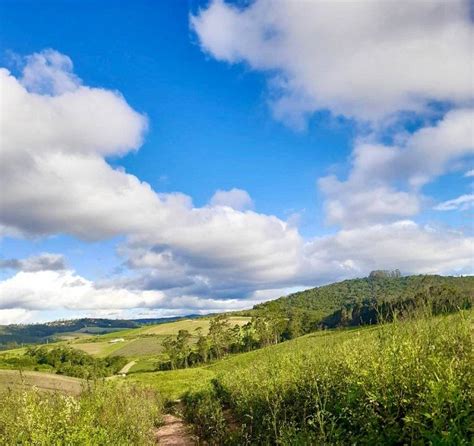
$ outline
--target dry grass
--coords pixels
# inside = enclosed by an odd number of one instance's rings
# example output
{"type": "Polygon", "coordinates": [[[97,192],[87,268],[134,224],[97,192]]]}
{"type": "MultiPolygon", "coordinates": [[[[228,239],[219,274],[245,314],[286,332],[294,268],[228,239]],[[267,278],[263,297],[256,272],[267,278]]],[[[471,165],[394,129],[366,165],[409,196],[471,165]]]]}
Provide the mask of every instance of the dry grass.
{"type": "Polygon", "coordinates": [[[82,379],[47,373],[27,371],[21,372],[14,370],[0,370],[0,388],[23,388],[36,387],[42,390],[57,391],[73,395],[79,395],[83,389],[85,383],[82,379]]]}

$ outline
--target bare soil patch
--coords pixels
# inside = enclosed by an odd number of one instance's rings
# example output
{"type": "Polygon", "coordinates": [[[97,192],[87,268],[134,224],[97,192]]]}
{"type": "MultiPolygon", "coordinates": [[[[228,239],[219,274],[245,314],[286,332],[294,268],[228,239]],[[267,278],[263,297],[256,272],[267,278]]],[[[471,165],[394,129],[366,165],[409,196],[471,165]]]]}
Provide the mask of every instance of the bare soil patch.
{"type": "Polygon", "coordinates": [[[166,414],[163,418],[164,424],[156,430],[155,437],[158,445],[167,446],[192,446],[197,445],[197,438],[193,436],[191,428],[182,419],[170,414],[166,414]]]}

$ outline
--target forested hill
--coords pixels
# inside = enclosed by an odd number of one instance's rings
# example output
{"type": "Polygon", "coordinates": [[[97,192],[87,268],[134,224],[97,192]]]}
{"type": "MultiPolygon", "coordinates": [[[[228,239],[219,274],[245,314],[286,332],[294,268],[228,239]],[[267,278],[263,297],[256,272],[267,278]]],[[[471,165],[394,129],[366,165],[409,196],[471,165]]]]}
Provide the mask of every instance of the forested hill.
{"type": "Polygon", "coordinates": [[[430,289],[442,289],[446,292],[463,296],[471,300],[474,296],[474,276],[459,277],[431,275],[420,275],[400,277],[396,274],[375,271],[367,278],[352,279],[295,293],[284,297],[257,305],[244,314],[255,316],[270,313],[288,316],[295,312],[302,312],[311,316],[311,320],[321,320],[339,310],[345,306],[370,300],[378,303],[399,301],[408,299],[424,293],[428,293],[430,289]]]}

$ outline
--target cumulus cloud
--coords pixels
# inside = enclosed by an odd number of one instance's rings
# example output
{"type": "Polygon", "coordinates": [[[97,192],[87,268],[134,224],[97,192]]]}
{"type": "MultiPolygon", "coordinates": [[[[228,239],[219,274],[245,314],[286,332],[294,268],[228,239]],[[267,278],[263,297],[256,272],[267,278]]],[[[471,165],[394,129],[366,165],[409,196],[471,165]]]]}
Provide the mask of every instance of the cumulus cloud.
{"type": "Polygon", "coordinates": [[[22,71],[21,83],[30,91],[35,93],[56,95],[75,90],[81,85],[81,80],[74,74],[72,60],[67,56],[51,49],[47,49],[39,53],[35,53],[26,57],[26,62],[22,71]]]}
{"type": "Polygon", "coordinates": [[[27,272],[48,271],[57,271],[66,269],[66,264],[64,256],[60,254],[42,253],[42,254],[29,257],[25,259],[12,259],[0,260],[0,268],[18,270],[27,272]]]}
{"type": "Polygon", "coordinates": [[[236,210],[252,209],[254,206],[253,200],[245,190],[234,188],[230,190],[218,190],[213,196],[210,201],[211,206],[228,206],[236,210]]]}
{"type": "Polygon", "coordinates": [[[184,282],[177,280],[163,287],[163,281],[170,278],[164,269],[162,277],[150,275],[138,276],[134,282],[125,279],[100,284],[92,282],[71,270],[49,271],[20,271],[13,276],[0,282],[0,319],[5,323],[13,323],[22,320],[44,320],[49,312],[64,315],[106,317],[136,317],[141,312],[158,317],[163,316],[236,310],[250,307],[259,302],[311,286],[368,274],[371,270],[379,268],[388,269],[398,268],[405,273],[444,273],[461,274],[472,273],[472,254],[474,250],[474,237],[466,237],[461,233],[417,224],[409,220],[345,230],[332,235],[316,238],[305,243],[300,259],[299,267],[283,280],[252,282],[245,289],[245,281],[217,280],[210,284],[209,277],[201,276],[199,285],[197,276],[183,275],[188,280],[184,282]],[[233,297],[229,290],[239,291],[233,297]]]}
{"type": "Polygon", "coordinates": [[[421,187],[441,175],[455,169],[459,170],[463,166],[456,164],[474,153],[474,110],[470,109],[451,110],[435,125],[423,127],[414,133],[397,137],[398,145],[389,146],[360,139],[356,144],[352,156],[352,166],[347,179],[343,181],[332,175],[320,179],[318,184],[326,198],[327,222],[346,226],[354,226],[392,220],[416,215],[421,209],[423,199],[421,187]]]}
{"type": "Polygon", "coordinates": [[[0,318],[38,319],[43,312],[64,310],[68,314],[119,315],[136,309],[163,315],[247,308],[280,290],[305,287],[364,274],[375,268],[397,268],[409,272],[450,272],[465,271],[472,266],[472,239],[459,234],[419,226],[411,221],[391,222],[399,216],[408,217],[416,213],[420,206],[417,188],[448,169],[471,150],[465,125],[473,115],[467,110],[448,113],[442,121],[401,140],[398,146],[380,146],[361,140],[354,151],[352,170],[346,182],[332,177],[320,181],[328,202],[341,201],[333,206],[333,221],[346,228],[331,236],[305,241],[295,226],[277,217],[256,212],[250,197],[244,190],[217,191],[207,206],[195,207],[190,196],[178,193],[159,193],[123,169],[110,167],[105,157],[122,155],[139,148],[147,128],[147,118],[133,109],[119,93],[85,86],[72,72],[72,63],[66,56],[50,51],[29,57],[20,80],[4,69],[0,69],[0,121],[2,162],[0,166],[0,235],[43,237],[61,232],[85,240],[98,240],[121,235],[125,241],[117,248],[129,270],[126,275],[97,284],[65,268],[63,257],[46,254],[22,260],[6,260],[3,266],[18,270],[14,275],[0,282],[0,318]],[[399,181],[406,183],[407,190],[397,190],[399,181]],[[370,219],[357,212],[357,207],[362,207],[370,219]],[[352,218],[357,227],[344,223],[352,218]],[[352,198],[345,198],[345,192],[351,192],[352,198]]]}
{"type": "MultiPolygon", "coordinates": [[[[128,236],[126,252],[130,252],[129,265],[145,267],[153,258],[152,269],[164,268],[163,263],[155,264],[158,254],[173,259],[173,264],[205,281],[210,276],[250,282],[268,282],[281,275],[288,278],[297,266],[302,241],[297,231],[278,218],[240,209],[251,205],[251,199],[244,190],[219,191],[214,197],[212,206],[194,207],[191,198],[180,193],[158,194],[146,183],[120,169],[114,169],[106,162],[106,156],[123,154],[140,146],[147,125],[146,118],[131,108],[120,94],[106,90],[90,88],[79,83],[73,89],[54,94],[40,94],[29,91],[5,69],[1,69],[2,111],[0,118],[2,162],[0,169],[1,186],[0,205],[2,210],[0,223],[6,233],[39,236],[64,232],[89,241],[121,235],[128,236]]],[[[64,61],[59,53],[54,59],[49,52],[27,60],[32,71],[43,59],[64,61]]],[[[65,70],[59,62],[47,75],[53,77],[65,70]]]]}
{"type": "Polygon", "coordinates": [[[25,309],[18,308],[16,309],[0,309],[0,325],[32,323],[34,321],[35,313],[34,311],[30,311],[25,309]]]}
{"type": "Polygon", "coordinates": [[[360,275],[364,276],[370,271],[376,269],[392,269],[396,267],[406,274],[414,273],[441,274],[451,273],[453,274],[472,273],[472,258],[474,250],[474,237],[466,237],[460,232],[453,231],[446,228],[437,228],[430,226],[421,226],[410,220],[405,220],[387,224],[381,224],[342,230],[334,235],[319,238],[309,243],[306,248],[308,257],[314,265],[326,264],[340,274],[345,271],[348,276],[360,275]]]}
{"type": "Polygon", "coordinates": [[[358,119],[379,121],[401,111],[424,111],[433,100],[459,104],[465,104],[473,98],[472,79],[472,40],[473,25],[470,17],[468,0],[416,2],[344,1],[311,1],[304,2],[269,0],[257,0],[243,7],[227,4],[222,0],[215,0],[191,18],[191,24],[204,51],[217,59],[230,63],[244,62],[253,69],[268,73],[274,114],[279,118],[300,126],[304,115],[319,109],[328,109],[334,113],[358,119]]]}

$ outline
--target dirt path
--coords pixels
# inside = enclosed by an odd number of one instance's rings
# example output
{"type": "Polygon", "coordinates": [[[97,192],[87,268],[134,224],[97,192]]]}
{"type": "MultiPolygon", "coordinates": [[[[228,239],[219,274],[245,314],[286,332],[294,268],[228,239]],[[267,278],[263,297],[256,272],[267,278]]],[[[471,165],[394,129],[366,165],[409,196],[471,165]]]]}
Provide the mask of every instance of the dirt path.
{"type": "Polygon", "coordinates": [[[182,419],[170,414],[166,414],[163,418],[164,424],[156,430],[155,437],[158,445],[163,446],[195,446],[197,443],[196,438],[192,434],[190,427],[186,425],[182,419]]]}
{"type": "Polygon", "coordinates": [[[119,375],[123,374],[127,374],[130,369],[136,364],[136,361],[132,361],[128,363],[118,372],[119,375]]]}

